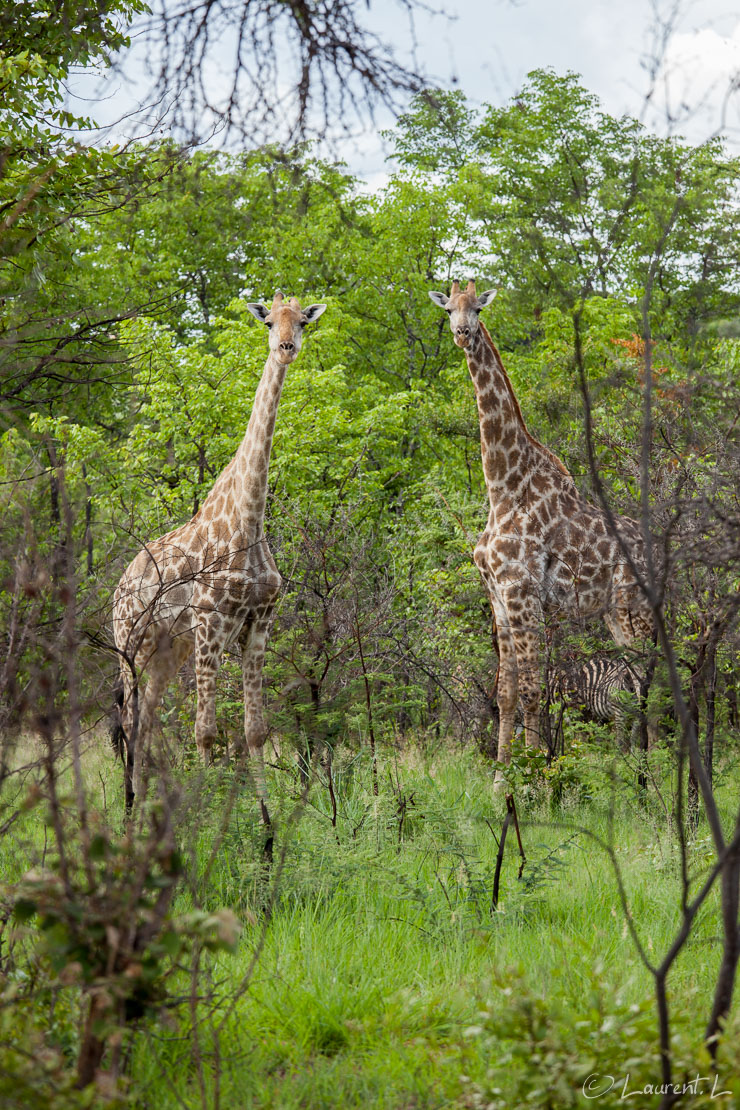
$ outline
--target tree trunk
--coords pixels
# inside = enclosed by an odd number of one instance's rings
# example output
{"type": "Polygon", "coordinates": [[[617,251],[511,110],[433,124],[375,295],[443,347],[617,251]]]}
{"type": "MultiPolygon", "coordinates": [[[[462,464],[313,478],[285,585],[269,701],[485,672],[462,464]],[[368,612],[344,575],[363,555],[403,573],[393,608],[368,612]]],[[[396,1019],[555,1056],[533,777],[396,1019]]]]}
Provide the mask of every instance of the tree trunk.
{"type": "MultiPolygon", "coordinates": [[[[696,658],[689,681],[689,689],[687,701],[690,717],[694,727],[697,743],[700,743],[700,700],[704,682],[704,666],[706,658],[706,640],[698,645],[696,658]]],[[[696,825],[698,818],[699,791],[697,778],[694,767],[689,759],[689,770],[687,800],[687,815],[692,825],[696,825]]]]}
{"type": "Polygon", "coordinates": [[[88,577],[92,577],[94,573],[94,557],[92,523],[92,495],[90,486],[87,480],[87,472],[84,464],[82,464],[82,473],[86,492],[85,515],[85,540],[87,563],[86,569],[88,577]]]}
{"type": "Polygon", "coordinates": [[[717,675],[716,652],[717,646],[714,641],[709,646],[706,662],[706,689],[705,693],[706,727],[704,750],[704,763],[710,785],[713,781],[713,765],[717,675]]]}
{"type": "Polygon", "coordinates": [[[721,876],[721,895],[724,936],[723,954],[714,995],[713,1007],[706,1031],[706,1038],[711,1056],[715,1058],[717,1050],[717,1039],[730,1010],[740,952],[740,928],[738,922],[738,916],[740,897],[740,844],[729,851],[721,876]]]}
{"type": "Polygon", "coordinates": [[[100,1065],[105,1049],[105,1040],[100,1035],[99,1025],[104,1021],[108,1007],[108,1000],[101,992],[91,995],[83,1033],[77,1060],[77,1078],[75,1086],[79,1089],[84,1088],[94,1081],[96,1072],[100,1065]]]}
{"type": "Polygon", "coordinates": [[[198,490],[195,492],[193,502],[193,517],[197,513],[200,505],[199,496],[199,492],[202,488],[204,481],[206,460],[205,449],[201,442],[198,449],[198,490]]]}
{"type": "Polygon", "coordinates": [[[736,681],[737,677],[734,668],[725,678],[726,693],[726,697],[728,708],[728,724],[733,729],[737,729],[740,724],[740,716],[738,704],[736,681]]]}

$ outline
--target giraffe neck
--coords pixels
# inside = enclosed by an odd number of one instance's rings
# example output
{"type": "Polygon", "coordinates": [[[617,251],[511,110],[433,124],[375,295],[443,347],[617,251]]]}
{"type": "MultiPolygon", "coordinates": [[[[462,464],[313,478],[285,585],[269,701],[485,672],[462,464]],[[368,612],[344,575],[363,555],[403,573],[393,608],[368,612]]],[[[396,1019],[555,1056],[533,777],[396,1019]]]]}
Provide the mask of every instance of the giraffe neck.
{"type": "Polygon", "coordinates": [[[475,339],[465,353],[476,394],[479,417],[483,470],[492,505],[505,494],[514,469],[519,470],[531,441],[514,392],[498,351],[483,325],[479,324],[475,339]]]}
{"type": "Polygon", "coordinates": [[[215,484],[203,507],[212,499],[224,505],[221,515],[229,524],[233,533],[250,534],[255,541],[262,537],[266,502],[269,464],[278,407],[288,365],[279,362],[270,353],[257,389],[247,429],[235,456],[215,484]],[[219,500],[224,495],[224,502],[219,500]]]}
{"type": "Polygon", "coordinates": [[[479,416],[483,470],[492,507],[515,492],[524,477],[544,465],[549,470],[555,469],[571,483],[573,479],[558,458],[528,432],[515,394],[498,351],[484,326],[480,323],[474,341],[465,352],[469,369],[475,387],[479,416]]]}

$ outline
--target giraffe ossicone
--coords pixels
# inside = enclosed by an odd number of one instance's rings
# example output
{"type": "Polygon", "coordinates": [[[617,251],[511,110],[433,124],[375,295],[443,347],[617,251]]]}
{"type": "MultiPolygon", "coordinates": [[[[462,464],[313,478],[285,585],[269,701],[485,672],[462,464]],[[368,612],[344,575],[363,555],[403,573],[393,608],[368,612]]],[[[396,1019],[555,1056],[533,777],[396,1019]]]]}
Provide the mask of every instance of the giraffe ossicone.
{"type": "Polygon", "coordinates": [[[545,613],[604,618],[611,634],[620,646],[654,636],[653,618],[632,567],[644,574],[644,550],[639,526],[627,517],[615,517],[619,537],[612,531],[605,512],[582,498],[570,473],[558,457],[529,433],[500,355],[478,315],[495,297],[494,289],[478,295],[471,279],[463,292],[458,281],[452,283],[449,295],[430,290],[430,299],[448,314],[455,343],[464,350],[476,395],[480,427],[482,460],[489,501],[488,523],[476,546],[474,557],[490,599],[498,640],[499,763],[509,765],[517,699],[522,699],[527,745],[539,746],[540,658],[545,613]]]}
{"type": "Polygon", "coordinates": [[[123,689],[121,723],[127,747],[127,806],[142,786],[142,756],[151,750],[154,715],[168,684],[190,654],[194,652],[197,695],[195,734],[197,746],[207,766],[216,734],[216,679],[225,649],[238,644],[241,648],[245,746],[255,765],[255,777],[263,818],[268,825],[263,749],[266,734],[262,708],[262,671],[273,611],[282,581],[264,534],[268,470],[278,406],[287,370],[299,353],[305,327],[320,317],[327,305],[316,303],[303,310],[295,296],[287,301],[278,290],[269,308],[261,303],[247,303],[248,310],[269,329],[269,354],[257,390],[246,432],[236,453],[190,521],[142,548],[123,573],[114,596],[113,623],[123,689]],[[142,691],[141,676],[149,678],[142,691]]]}

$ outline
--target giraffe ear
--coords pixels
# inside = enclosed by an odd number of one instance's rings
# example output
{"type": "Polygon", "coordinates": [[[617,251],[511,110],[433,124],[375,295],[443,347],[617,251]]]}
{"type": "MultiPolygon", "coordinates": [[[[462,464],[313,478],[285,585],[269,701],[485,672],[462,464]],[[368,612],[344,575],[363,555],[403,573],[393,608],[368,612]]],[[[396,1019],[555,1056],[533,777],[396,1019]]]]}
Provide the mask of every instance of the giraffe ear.
{"type": "Polygon", "coordinates": [[[264,304],[258,303],[247,303],[246,306],[247,310],[256,318],[260,321],[264,323],[270,311],[264,304]]]}
{"type": "Polygon", "coordinates": [[[479,310],[484,308],[492,302],[496,295],[497,290],[489,290],[480,294],[477,299],[477,306],[479,310]]]}
{"type": "Polygon", "coordinates": [[[320,317],[327,308],[327,304],[314,304],[307,307],[303,312],[303,314],[306,318],[306,323],[312,323],[320,317]]]}
{"type": "Polygon", "coordinates": [[[445,308],[449,300],[449,299],[444,293],[433,291],[428,291],[428,295],[433,302],[441,308],[445,308]]]}

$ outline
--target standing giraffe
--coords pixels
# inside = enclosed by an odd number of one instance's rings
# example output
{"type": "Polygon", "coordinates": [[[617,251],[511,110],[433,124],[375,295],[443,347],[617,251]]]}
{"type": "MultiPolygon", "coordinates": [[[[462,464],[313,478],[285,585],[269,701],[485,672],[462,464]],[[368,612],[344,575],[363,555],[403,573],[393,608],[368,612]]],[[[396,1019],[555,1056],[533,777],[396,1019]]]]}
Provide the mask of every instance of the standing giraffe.
{"type": "MultiPolygon", "coordinates": [[[[498,701],[500,715],[498,761],[509,764],[517,696],[522,699],[527,744],[539,745],[540,651],[545,613],[559,612],[580,615],[603,615],[611,634],[620,646],[653,635],[653,619],[618,540],[610,529],[605,512],[582,499],[574,481],[562,462],[527,431],[515,393],[497,350],[478,315],[494,298],[495,290],[477,296],[473,280],[463,293],[454,281],[449,296],[429,291],[432,301],[448,313],[455,343],[464,350],[476,393],[480,427],[482,460],[490,507],[487,526],[473,553],[490,598],[498,636],[499,660],[498,701]]],[[[637,568],[644,567],[643,543],[637,524],[626,518],[616,518],[619,533],[637,568]]]]}
{"type": "Polygon", "coordinates": [[[327,306],[315,303],[303,311],[296,297],[287,302],[277,291],[270,309],[259,303],[249,303],[246,308],[269,328],[269,355],[258,387],[246,433],[232,461],[225,467],[198,511],[189,522],[142,548],[123,574],[114,596],[114,633],[121,666],[122,693],[121,724],[127,743],[126,801],[129,809],[141,785],[142,756],[150,743],[153,716],[168,684],[194,650],[197,697],[195,741],[206,766],[216,735],[215,695],[217,675],[225,648],[238,642],[241,648],[246,751],[257,760],[255,777],[264,823],[269,827],[263,759],[265,732],[262,710],[262,671],[269,630],[281,579],[263,532],[269,461],[279,400],[287,369],[299,353],[305,326],[319,318],[327,306]],[[149,678],[141,697],[137,679],[145,671],[149,678]]]}

